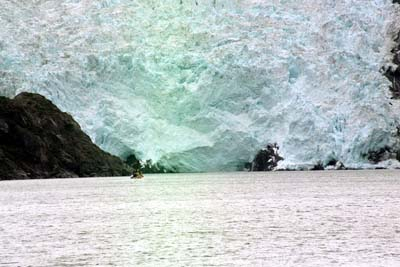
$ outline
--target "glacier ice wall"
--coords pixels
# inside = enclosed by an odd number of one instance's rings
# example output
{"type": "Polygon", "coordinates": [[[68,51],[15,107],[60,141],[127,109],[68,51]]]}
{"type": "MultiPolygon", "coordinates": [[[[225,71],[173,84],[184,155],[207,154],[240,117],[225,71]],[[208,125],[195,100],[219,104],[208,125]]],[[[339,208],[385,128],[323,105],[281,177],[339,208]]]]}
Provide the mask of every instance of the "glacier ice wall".
{"type": "Polygon", "coordinates": [[[399,31],[399,8],[388,0],[340,0],[332,1],[310,0],[113,0],[22,0],[16,1],[0,0],[0,94],[11,96],[21,91],[42,93],[63,110],[72,114],[96,143],[107,151],[122,156],[135,152],[143,159],[152,159],[180,171],[234,170],[244,162],[251,160],[257,150],[270,142],[278,142],[284,160],[280,167],[305,166],[335,158],[352,167],[367,166],[366,153],[387,146],[399,146],[394,135],[399,124],[399,103],[390,100],[388,80],[380,73],[380,68],[390,63],[393,36],[399,31]]]}

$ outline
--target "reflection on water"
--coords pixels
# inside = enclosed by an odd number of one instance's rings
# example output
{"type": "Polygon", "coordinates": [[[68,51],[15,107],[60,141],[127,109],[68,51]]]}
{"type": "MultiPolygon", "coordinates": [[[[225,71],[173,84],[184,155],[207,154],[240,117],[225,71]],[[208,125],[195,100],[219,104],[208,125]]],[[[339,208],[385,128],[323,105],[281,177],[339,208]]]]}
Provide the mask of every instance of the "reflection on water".
{"type": "Polygon", "coordinates": [[[66,179],[0,182],[0,266],[229,266],[400,266],[400,171],[339,171],[332,172],[223,173],[211,174],[148,175],[143,180],[132,180],[125,178],[66,179]]]}

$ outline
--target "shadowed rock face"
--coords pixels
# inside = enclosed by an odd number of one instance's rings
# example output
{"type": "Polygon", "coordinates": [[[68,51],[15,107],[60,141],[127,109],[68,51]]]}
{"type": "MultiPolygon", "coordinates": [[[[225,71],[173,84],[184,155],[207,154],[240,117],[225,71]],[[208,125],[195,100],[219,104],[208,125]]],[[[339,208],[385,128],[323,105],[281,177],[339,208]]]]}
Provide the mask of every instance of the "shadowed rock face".
{"type": "Polygon", "coordinates": [[[277,166],[279,161],[283,160],[283,159],[278,153],[279,148],[277,144],[273,144],[269,144],[263,149],[258,152],[253,161],[251,167],[251,171],[270,171],[274,170],[277,166]]]}
{"type": "MultiPolygon", "coordinates": [[[[389,88],[392,94],[392,99],[400,99],[400,70],[398,67],[392,67],[387,69],[384,73],[385,75],[389,80],[392,84],[389,88]]],[[[394,55],[393,59],[393,63],[397,66],[400,64],[400,33],[399,33],[395,40],[393,41],[395,41],[397,45],[393,49],[392,51],[394,55]]]]}
{"type": "Polygon", "coordinates": [[[62,112],[50,101],[38,94],[22,93],[11,99],[0,97],[0,179],[28,179],[57,177],[61,178],[99,176],[121,176],[130,174],[130,169],[117,157],[103,151],[91,142],[90,138],[83,132],[78,124],[69,114],[62,112]]]}
{"type": "MultiPolygon", "coordinates": [[[[392,99],[400,99],[400,70],[398,66],[400,65],[400,32],[399,32],[394,40],[396,44],[396,45],[391,51],[394,55],[392,62],[396,65],[396,67],[392,67],[385,70],[384,74],[389,80],[392,84],[389,88],[392,94],[392,99]]],[[[400,4],[400,0],[393,0],[394,5],[395,4],[400,4]]]]}

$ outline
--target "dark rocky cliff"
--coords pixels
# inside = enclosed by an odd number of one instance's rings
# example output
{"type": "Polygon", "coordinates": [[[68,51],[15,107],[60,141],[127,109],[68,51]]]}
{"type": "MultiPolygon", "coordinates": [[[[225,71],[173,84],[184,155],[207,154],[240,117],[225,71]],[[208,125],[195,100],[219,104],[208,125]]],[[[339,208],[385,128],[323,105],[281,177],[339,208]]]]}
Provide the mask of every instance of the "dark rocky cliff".
{"type": "MultiPolygon", "coordinates": [[[[392,99],[400,99],[400,68],[398,67],[400,64],[400,31],[394,39],[395,45],[391,52],[395,55],[394,56],[392,62],[396,65],[394,66],[389,68],[385,70],[384,69],[384,74],[389,80],[392,84],[389,88],[392,94],[392,99]]],[[[395,4],[400,4],[400,0],[393,0],[394,5],[395,4]]]]}
{"type": "Polygon", "coordinates": [[[91,142],[90,138],[83,132],[78,124],[69,114],[62,112],[50,101],[38,94],[22,93],[12,99],[0,97],[0,180],[11,179],[26,179],[60,177],[58,178],[101,176],[121,176],[130,174],[130,169],[117,157],[103,151],[91,142]]]}
{"type": "Polygon", "coordinates": [[[277,166],[279,161],[285,159],[278,154],[279,146],[275,143],[273,144],[269,144],[263,149],[259,150],[251,164],[251,167],[250,171],[270,171],[274,170],[277,166]]]}

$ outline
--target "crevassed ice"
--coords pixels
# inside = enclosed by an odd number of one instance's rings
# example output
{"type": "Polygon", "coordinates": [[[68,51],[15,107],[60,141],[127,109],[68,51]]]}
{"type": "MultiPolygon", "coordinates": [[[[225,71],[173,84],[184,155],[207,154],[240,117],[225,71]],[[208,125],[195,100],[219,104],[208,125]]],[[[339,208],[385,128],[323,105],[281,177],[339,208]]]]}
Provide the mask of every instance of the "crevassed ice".
{"type": "Polygon", "coordinates": [[[387,146],[398,146],[395,136],[400,104],[390,100],[389,83],[378,70],[390,62],[393,37],[399,29],[399,9],[388,0],[340,0],[332,1],[310,0],[145,0],[36,0],[0,1],[0,93],[9,97],[21,91],[39,92],[49,98],[63,110],[71,113],[95,142],[105,150],[121,156],[134,152],[141,158],[161,162],[164,166],[176,168],[181,171],[233,170],[253,157],[257,150],[270,142],[278,142],[284,160],[280,167],[296,167],[336,158],[348,166],[366,166],[365,153],[387,146]]]}

